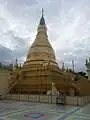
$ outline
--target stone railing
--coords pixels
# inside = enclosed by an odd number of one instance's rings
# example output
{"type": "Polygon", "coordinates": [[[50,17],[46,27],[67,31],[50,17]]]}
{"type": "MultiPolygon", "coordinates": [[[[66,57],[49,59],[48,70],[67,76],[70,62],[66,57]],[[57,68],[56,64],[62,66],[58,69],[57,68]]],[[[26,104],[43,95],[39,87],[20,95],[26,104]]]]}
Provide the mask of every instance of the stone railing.
{"type": "MultiPolygon", "coordinates": [[[[53,96],[43,95],[26,95],[22,94],[24,95],[14,94],[8,94],[6,98],[8,100],[24,101],[26,101],[30,102],[28,101],[33,102],[37,102],[50,103],[54,103],[54,105],[57,101],[57,98],[56,100],[57,96],[53,96]]],[[[82,106],[88,104],[90,101],[90,96],[78,97],[79,96],[75,97],[66,96],[65,100],[65,104],[69,105],[73,105],[82,106]]]]}
{"type": "Polygon", "coordinates": [[[82,96],[84,97],[74,96],[76,97],[67,96],[66,99],[66,104],[71,105],[73,105],[82,106],[87,104],[90,103],[90,96],[82,96]]]}
{"type": "Polygon", "coordinates": [[[26,95],[22,94],[24,95],[14,94],[8,94],[6,98],[7,100],[11,100],[24,101],[38,102],[49,103],[56,103],[56,97],[58,96],[54,96],[40,95],[26,95]]]}

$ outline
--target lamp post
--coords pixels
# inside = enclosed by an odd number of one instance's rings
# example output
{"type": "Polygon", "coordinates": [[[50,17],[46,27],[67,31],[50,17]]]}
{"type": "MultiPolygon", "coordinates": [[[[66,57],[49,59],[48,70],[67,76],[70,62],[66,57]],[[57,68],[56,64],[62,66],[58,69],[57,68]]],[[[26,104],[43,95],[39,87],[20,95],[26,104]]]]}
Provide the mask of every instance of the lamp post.
{"type": "Polygon", "coordinates": [[[42,78],[43,66],[43,62],[41,65],[41,89],[40,93],[42,94],[42,80],[43,76],[42,78]]]}
{"type": "Polygon", "coordinates": [[[42,93],[42,75],[43,69],[43,65],[42,63],[41,70],[41,95],[42,93]]]}
{"type": "MultiPolygon", "coordinates": [[[[49,60],[45,66],[47,66],[47,69],[51,70],[49,68],[50,64],[50,61],[49,60]]],[[[46,80],[46,92],[48,90],[48,86],[47,79],[46,80]]],[[[46,75],[45,73],[45,77],[46,79],[46,75]]]]}
{"type": "MultiPolygon", "coordinates": [[[[75,87],[75,94],[77,97],[77,107],[78,105],[78,98],[79,94],[77,90],[76,89],[75,87]]],[[[77,73],[74,81],[77,83],[78,79],[78,75],[77,73]]]]}
{"type": "Polygon", "coordinates": [[[38,94],[39,90],[38,92],[38,83],[37,85],[38,77],[38,72],[39,70],[37,66],[36,71],[36,81],[35,90],[35,94],[38,94]]]}
{"type": "Polygon", "coordinates": [[[46,83],[45,88],[47,93],[47,83],[46,72],[46,67],[44,66],[45,78],[46,83]]]}
{"type": "MultiPolygon", "coordinates": [[[[50,58],[47,52],[48,61],[47,64],[49,70],[50,70],[50,74],[51,74],[51,70],[49,68],[50,64],[50,58]]],[[[51,104],[52,102],[52,85],[51,87],[51,104]]],[[[52,75],[51,78],[52,79],[52,75]]],[[[50,81],[52,82],[52,80],[50,81]]],[[[48,91],[48,88],[47,89],[48,91]]]]}
{"type": "MultiPolygon", "coordinates": [[[[46,64],[44,63],[43,65],[44,69],[44,73],[45,77],[46,85],[44,83],[44,88],[45,88],[47,92],[47,84],[46,73],[46,64]]],[[[45,92],[45,91],[44,90],[44,92],[45,92]]]]}
{"type": "MultiPolygon", "coordinates": [[[[42,66],[44,70],[45,79],[46,83],[46,86],[44,86],[46,90],[47,93],[47,85],[46,72],[46,66],[49,65],[45,62],[44,61],[42,66]]],[[[41,81],[41,83],[42,83],[42,82],[41,81]]]]}
{"type": "Polygon", "coordinates": [[[44,67],[44,71],[45,79],[46,83],[44,87],[45,87],[47,93],[47,84],[46,73],[46,66],[47,66],[46,62],[44,62],[43,67],[44,67]]]}
{"type": "MultiPolygon", "coordinates": [[[[39,97],[39,103],[40,101],[41,88],[41,84],[42,83],[38,84],[37,89],[38,89],[39,97]]],[[[37,76],[38,80],[40,80],[39,82],[41,82],[40,78],[40,67],[37,68],[37,74],[38,72],[37,76]]]]}

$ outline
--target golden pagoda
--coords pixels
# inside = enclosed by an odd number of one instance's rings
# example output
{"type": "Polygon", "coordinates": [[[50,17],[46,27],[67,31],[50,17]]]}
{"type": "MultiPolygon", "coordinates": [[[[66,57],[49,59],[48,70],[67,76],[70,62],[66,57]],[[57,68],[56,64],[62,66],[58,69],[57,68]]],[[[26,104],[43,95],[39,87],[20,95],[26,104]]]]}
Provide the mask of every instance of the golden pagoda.
{"type": "Polygon", "coordinates": [[[52,89],[52,82],[54,82],[58,81],[59,77],[59,70],[60,70],[56,61],[55,54],[55,53],[49,41],[48,42],[47,28],[45,22],[45,20],[43,15],[43,11],[42,9],[42,14],[37,30],[37,34],[35,39],[28,52],[26,60],[23,65],[23,68],[20,75],[21,80],[18,81],[12,89],[12,91],[23,93],[32,92],[38,93],[39,92],[44,92],[44,93],[51,89],[52,89]]]}
{"type": "MultiPolygon", "coordinates": [[[[80,96],[80,94],[82,95],[84,93],[80,93],[81,87],[81,80],[79,85],[77,82],[74,82],[74,79],[76,75],[70,72],[69,71],[69,70],[65,72],[66,71],[60,70],[60,69],[56,61],[55,54],[55,53],[48,39],[47,30],[46,23],[45,25],[45,20],[43,14],[43,8],[42,10],[42,14],[37,30],[37,34],[35,39],[29,50],[27,55],[26,60],[24,63],[21,71],[16,73],[17,77],[15,77],[13,76],[11,84],[9,84],[9,93],[13,93],[26,94],[47,94],[48,92],[48,91],[52,90],[52,85],[54,82],[54,86],[55,90],[53,91],[63,91],[68,95],[76,95],[76,91],[80,96]]],[[[79,78],[83,80],[83,81],[87,81],[85,78],[81,77],[79,78]]],[[[64,66],[64,62],[63,65],[63,69],[65,69],[64,66]]],[[[87,94],[87,90],[86,92],[85,94],[87,94]]]]}

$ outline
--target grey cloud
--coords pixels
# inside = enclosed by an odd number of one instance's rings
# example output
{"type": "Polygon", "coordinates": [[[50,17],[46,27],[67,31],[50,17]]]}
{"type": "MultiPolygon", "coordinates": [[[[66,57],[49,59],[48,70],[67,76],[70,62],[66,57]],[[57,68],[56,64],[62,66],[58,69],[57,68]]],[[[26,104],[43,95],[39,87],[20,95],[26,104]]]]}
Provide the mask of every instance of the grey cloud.
{"type": "MultiPolygon", "coordinates": [[[[12,58],[17,58],[15,57],[20,58],[26,55],[26,51],[28,50],[27,44],[26,44],[24,39],[17,36],[15,34],[13,31],[8,31],[5,33],[4,34],[2,37],[3,41],[6,40],[10,43],[10,47],[12,50],[12,52],[10,53],[12,56],[12,58]]],[[[6,52],[5,56],[7,54],[6,52]]],[[[7,57],[6,56],[6,58],[7,58],[7,57]]]]}
{"type": "Polygon", "coordinates": [[[5,0],[0,0],[0,4],[4,4],[5,2],[5,0]]]}
{"type": "Polygon", "coordinates": [[[76,69],[78,70],[85,69],[85,64],[84,66],[85,58],[89,56],[90,50],[90,33],[89,35],[90,27],[90,19],[89,15],[90,11],[90,0],[44,0],[46,1],[40,0],[35,0],[37,1],[31,0],[7,0],[7,5],[3,6],[2,16],[1,17],[0,23],[1,29],[0,27],[1,40],[0,44],[6,46],[7,44],[7,47],[9,42],[10,46],[10,49],[13,48],[12,54],[14,58],[17,57],[21,59],[26,55],[28,49],[27,45],[30,38],[31,36],[31,40],[34,40],[35,36],[33,37],[32,33],[35,33],[40,17],[40,10],[43,6],[45,9],[45,16],[46,20],[47,28],[49,28],[48,35],[49,35],[49,39],[56,51],[56,55],[58,59],[59,58],[58,62],[63,61],[61,60],[65,61],[66,65],[70,66],[71,68],[71,61],[75,59],[76,65],[76,69]],[[25,36],[27,37],[25,39],[24,35],[25,36]],[[26,39],[29,38],[28,40],[26,39]]]}
{"type": "Polygon", "coordinates": [[[23,19],[25,17],[31,16],[30,15],[31,13],[33,17],[33,11],[29,8],[34,8],[32,6],[37,4],[36,0],[7,0],[7,4],[4,5],[6,6],[4,6],[7,11],[9,11],[10,14],[14,17],[15,17],[16,20],[16,18],[23,19]],[[29,9],[28,11],[26,10],[29,9]]]}
{"type": "Polygon", "coordinates": [[[24,55],[24,51],[23,54],[21,54],[23,53],[18,50],[15,51],[1,45],[0,46],[0,62],[7,64],[10,63],[15,63],[15,61],[16,57],[19,61],[19,62],[23,62],[24,56],[23,58],[24,55]]]}
{"type": "Polygon", "coordinates": [[[9,36],[9,40],[10,40],[12,45],[15,46],[14,48],[18,46],[20,47],[24,47],[25,45],[25,41],[21,38],[15,35],[15,34],[11,29],[9,32],[8,30],[5,34],[4,32],[4,36],[6,37],[6,40],[9,36]]]}
{"type": "Polygon", "coordinates": [[[37,3],[36,0],[7,0],[8,3],[14,6],[14,5],[19,6],[28,5],[29,6],[33,5],[37,3]]]}
{"type": "Polygon", "coordinates": [[[0,46],[0,61],[9,60],[13,59],[12,58],[11,50],[10,49],[5,47],[1,45],[0,46]]]}
{"type": "Polygon", "coordinates": [[[0,33],[4,33],[2,32],[8,29],[7,28],[9,27],[9,25],[8,21],[4,18],[0,16],[0,27],[1,25],[0,29],[0,33]]]}

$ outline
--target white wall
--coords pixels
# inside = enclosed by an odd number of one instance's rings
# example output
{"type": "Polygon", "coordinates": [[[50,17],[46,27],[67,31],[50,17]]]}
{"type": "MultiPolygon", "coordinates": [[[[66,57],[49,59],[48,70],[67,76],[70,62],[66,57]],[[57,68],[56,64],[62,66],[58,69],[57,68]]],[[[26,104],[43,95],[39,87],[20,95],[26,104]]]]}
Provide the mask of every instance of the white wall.
{"type": "Polygon", "coordinates": [[[77,99],[78,98],[74,97],[67,96],[66,99],[66,104],[73,105],[77,105],[77,99]]]}
{"type": "Polygon", "coordinates": [[[22,94],[24,95],[14,94],[8,94],[6,98],[7,99],[11,100],[9,99],[14,100],[28,101],[38,102],[49,103],[56,103],[56,96],[52,96],[42,95],[26,95],[22,94]]]}
{"type": "MultiPolygon", "coordinates": [[[[13,94],[11,95],[10,93],[8,96],[7,94],[7,99],[11,100],[15,100],[28,101],[39,102],[48,103],[52,103],[56,104],[56,96],[52,96],[42,95],[21,95],[15,94],[17,95],[13,94]]],[[[65,101],[67,105],[77,105],[82,106],[88,103],[89,101],[90,103],[90,96],[86,97],[88,96],[80,97],[73,97],[67,96],[65,101]]]]}
{"type": "Polygon", "coordinates": [[[73,97],[67,96],[66,99],[66,104],[71,105],[76,105],[83,106],[89,103],[90,101],[90,96],[86,96],[80,97],[77,96],[73,97]]]}

